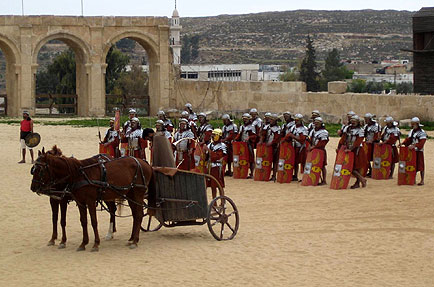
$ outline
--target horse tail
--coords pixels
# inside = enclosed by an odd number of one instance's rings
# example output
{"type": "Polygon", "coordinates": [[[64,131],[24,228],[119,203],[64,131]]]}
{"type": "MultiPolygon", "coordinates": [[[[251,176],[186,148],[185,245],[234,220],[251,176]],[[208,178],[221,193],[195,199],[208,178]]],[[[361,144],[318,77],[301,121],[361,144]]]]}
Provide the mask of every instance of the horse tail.
{"type": "Polygon", "coordinates": [[[154,172],[152,168],[150,168],[151,172],[151,176],[148,185],[148,208],[147,213],[152,216],[156,215],[155,214],[156,208],[156,192],[157,194],[156,187],[156,183],[155,176],[154,172]]]}

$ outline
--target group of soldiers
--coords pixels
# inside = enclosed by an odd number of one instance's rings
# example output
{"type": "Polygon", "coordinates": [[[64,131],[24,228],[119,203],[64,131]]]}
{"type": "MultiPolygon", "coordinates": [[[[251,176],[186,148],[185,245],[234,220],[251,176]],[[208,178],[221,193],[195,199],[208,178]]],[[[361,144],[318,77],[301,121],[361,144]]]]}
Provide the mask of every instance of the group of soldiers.
{"type": "MultiPolygon", "coordinates": [[[[283,121],[277,113],[265,113],[264,119],[260,118],[257,109],[253,109],[242,115],[242,124],[238,127],[227,113],[222,116],[221,129],[212,127],[205,113],[196,114],[191,104],[187,103],[176,128],[172,122],[163,111],[159,111],[155,129],[142,129],[135,109],[130,109],[129,119],[123,126],[122,132],[118,133],[114,128],[114,118],[110,123],[110,127],[102,143],[106,146],[112,145],[115,149],[121,143],[120,155],[129,155],[146,159],[145,150],[155,133],[165,136],[172,145],[177,168],[184,170],[194,170],[202,160],[208,162],[208,171],[224,186],[224,176],[232,176],[233,150],[233,142],[239,141],[246,142],[249,150],[249,178],[253,178],[255,166],[255,150],[258,144],[264,144],[268,147],[272,147],[273,153],[272,172],[270,181],[275,181],[279,158],[279,148],[284,141],[294,146],[295,158],[292,180],[298,182],[300,172],[303,172],[308,152],[318,148],[324,152],[320,185],[327,185],[326,174],[327,159],[326,146],[329,141],[329,134],[319,111],[315,109],[311,114],[309,123],[306,127],[302,114],[297,113],[283,112],[283,121]],[[197,149],[207,156],[203,159],[197,154],[197,149]]],[[[355,159],[352,174],[357,180],[351,188],[365,187],[367,183],[366,177],[371,177],[374,144],[383,144],[390,145],[393,151],[390,178],[392,178],[395,168],[395,164],[399,161],[398,146],[403,145],[416,150],[417,158],[416,170],[420,172],[421,178],[419,185],[424,185],[424,162],[423,149],[427,136],[418,118],[413,118],[411,122],[412,128],[408,137],[401,144],[400,139],[401,133],[397,123],[392,117],[388,117],[384,120],[385,126],[382,128],[373,115],[368,112],[362,119],[350,110],[347,115],[347,120],[338,132],[340,139],[337,150],[342,148],[355,154],[355,159]]]]}

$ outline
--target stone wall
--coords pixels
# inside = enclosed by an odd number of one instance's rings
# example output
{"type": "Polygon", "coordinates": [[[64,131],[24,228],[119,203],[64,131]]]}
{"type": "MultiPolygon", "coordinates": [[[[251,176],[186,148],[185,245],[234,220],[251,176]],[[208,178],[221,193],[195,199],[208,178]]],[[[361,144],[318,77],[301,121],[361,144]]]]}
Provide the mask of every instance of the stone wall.
{"type": "Polygon", "coordinates": [[[251,108],[256,108],[262,112],[273,112],[280,113],[287,111],[309,115],[312,110],[319,109],[326,121],[337,123],[341,121],[343,115],[352,110],[361,115],[369,112],[381,117],[388,115],[392,116],[396,119],[406,119],[417,116],[426,121],[434,121],[434,96],[400,95],[381,95],[348,93],[338,94],[323,92],[314,93],[306,91],[305,83],[301,82],[213,82],[178,80],[175,84],[176,108],[181,109],[186,102],[190,102],[197,111],[207,112],[212,111],[227,112],[238,116],[251,108]]]}

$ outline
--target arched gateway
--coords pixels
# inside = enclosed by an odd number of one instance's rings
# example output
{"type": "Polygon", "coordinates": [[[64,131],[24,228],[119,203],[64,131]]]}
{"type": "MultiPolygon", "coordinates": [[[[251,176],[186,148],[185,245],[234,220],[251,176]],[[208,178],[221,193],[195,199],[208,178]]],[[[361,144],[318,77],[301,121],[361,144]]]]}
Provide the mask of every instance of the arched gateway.
{"type": "Polygon", "coordinates": [[[75,17],[53,16],[0,16],[0,48],[5,54],[7,68],[6,72],[7,104],[8,116],[18,116],[23,109],[29,109],[33,114],[35,110],[35,90],[37,65],[37,56],[43,45],[52,40],[60,40],[66,43],[75,53],[76,57],[77,74],[78,116],[101,116],[105,114],[105,84],[106,56],[111,45],[124,38],[130,38],[136,40],[147,52],[149,59],[149,86],[150,108],[151,114],[155,114],[159,108],[166,108],[176,101],[170,99],[172,62],[173,58],[170,50],[169,41],[170,32],[167,17],[75,17]]]}

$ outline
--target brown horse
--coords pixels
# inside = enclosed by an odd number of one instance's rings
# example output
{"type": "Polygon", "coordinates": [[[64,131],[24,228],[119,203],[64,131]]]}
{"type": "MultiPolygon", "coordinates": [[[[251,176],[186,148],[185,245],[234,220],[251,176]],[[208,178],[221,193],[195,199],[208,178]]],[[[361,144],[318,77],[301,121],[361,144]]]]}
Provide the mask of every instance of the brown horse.
{"type": "MultiPolygon", "coordinates": [[[[108,201],[113,201],[116,199],[127,199],[130,206],[133,218],[132,234],[129,240],[129,244],[131,248],[136,248],[139,240],[140,228],[143,216],[143,204],[146,192],[148,191],[148,199],[150,206],[155,207],[155,183],[151,166],[142,160],[130,157],[115,159],[109,162],[103,163],[92,163],[87,160],[80,161],[74,158],[70,158],[54,156],[48,153],[42,152],[35,165],[33,172],[34,178],[32,182],[32,191],[40,190],[42,186],[47,186],[61,184],[69,184],[72,198],[77,202],[80,213],[80,219],[83,230],[83,240],[77,251],[84,250],[89,241],[87,226],[87,209],[89,210],[92,226],[94,231],[95,239],[92,251],[98,251],[100,240],[97,226],[96,207],[96,203],[101,200],[108,201]]],[[[152,215],[154,209],[151,208],[147,213],[152,215]]]]}
{"type": "MultiPolygon", "coordinates": [[[[66,215],[69,202],[73,200],[71,196],[68,192],[68,185],[65,183],[60,183],[47,190],[33,190],[36,192],[45,194],[50,197],[50,204],[52,212],[52,235],[47,245],[51,246],[55,245],[55,241],[58,237],[57,227],[59,208],[61,213],[60,223],[62,231],[62,237],[58,248],[61,249],[65,248],[67,239],[66,234],[66,215]]],[[[110,215],[110,223],[108,232],[105,238],[108,240],[113,238],[113,233],[116,232],[116,224],[115,220],[116,204],[115,202],[106,202],[110,215]]],[[[114,159],[110,156],[101,154],[88,159],[92,163],[97,163],[100,159],[108,161],[114,159]]],[[[63,156],[62,152],[56,145],[47,153],[55,156],[63,156]]],[[[32,174],[36,167],[35,165],[32,169],[32,174]]],[[[41,154],[39,151],[39,157],[41,154]]]]}

